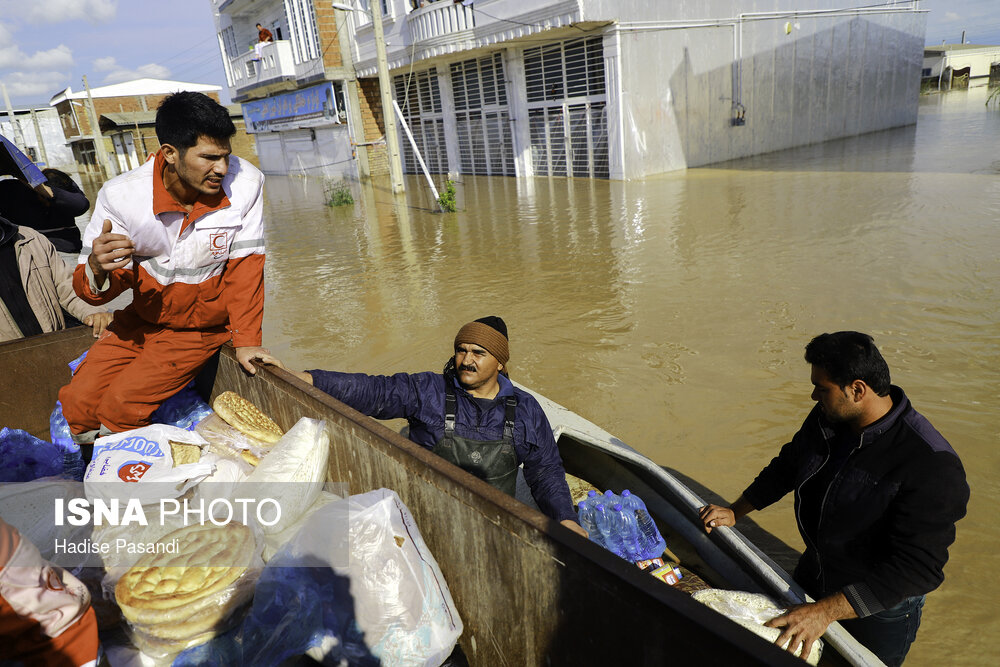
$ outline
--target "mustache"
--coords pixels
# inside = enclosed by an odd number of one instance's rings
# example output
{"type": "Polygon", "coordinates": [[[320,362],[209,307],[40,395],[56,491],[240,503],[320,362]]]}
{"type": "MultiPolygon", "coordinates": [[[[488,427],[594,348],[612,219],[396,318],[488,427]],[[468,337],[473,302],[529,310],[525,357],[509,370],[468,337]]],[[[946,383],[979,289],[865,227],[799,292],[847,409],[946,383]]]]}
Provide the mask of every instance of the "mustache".
{"type": "Polygon", "coordinates": [[[464,365],[459,366],[459,370],[468,371],[475,371],[476,367],[472,365],[466,365],[462,364],[464,365]]]}

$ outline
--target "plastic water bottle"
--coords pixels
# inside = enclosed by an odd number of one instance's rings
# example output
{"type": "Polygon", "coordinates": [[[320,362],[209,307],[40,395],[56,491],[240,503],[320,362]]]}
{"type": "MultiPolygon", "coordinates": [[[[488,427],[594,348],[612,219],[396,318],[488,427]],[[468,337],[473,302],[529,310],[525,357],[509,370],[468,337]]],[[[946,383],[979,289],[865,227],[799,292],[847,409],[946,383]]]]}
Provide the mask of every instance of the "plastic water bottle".
{"type": "Polygon", "coordinates": [[[637,526],[640,533],[643,558],[652,558],[659,557],[663,552],[666,546],[665,540],[661,536],[644,503],[639,496],[633,494],[627,489],[622,491],[622,505],[634,514],[637,526]]]}
{"type": "Polygon", "coordinates": [[[602,502],[605,504],[606,508],[612,508],[616,504],[621,503],[621,498],[615,494],[612,490],[609,489],[604,492],[602,502]]]}
{"type": "Polygon", "coordinates": [[[597,502],[599,502],[598,493],[592,489],[588,491],[587,498],[583,501],[592,512],[597,502]]]}
{"type": "Polygon", "coordinates": [[[600,534],[595,522],[592,509],[588,507],[585,501],[578,502],[578,516],[579,522],[583,528],[587,531],[588,535],[591,539],[596,541],[600,534]]]}
{"type": "Polygon", "coordinates": [[[611,515],[612,524],[621,541],[622,547],[622,556],[628,560],[634,562],[643,559],[643,552],[639,530],[635,521],[635,516],[633,512],[623,510],[622,504],[614,504],[611,515]]]}
{"type": "Polygon", "coordinates": [[[603,503],[599,503],[595,506],[594,517],[595,523],[602,538],[603,546],[617,555],[623,557],[622,543],[612,521],[611,513],[607,511],[603,503]]]}

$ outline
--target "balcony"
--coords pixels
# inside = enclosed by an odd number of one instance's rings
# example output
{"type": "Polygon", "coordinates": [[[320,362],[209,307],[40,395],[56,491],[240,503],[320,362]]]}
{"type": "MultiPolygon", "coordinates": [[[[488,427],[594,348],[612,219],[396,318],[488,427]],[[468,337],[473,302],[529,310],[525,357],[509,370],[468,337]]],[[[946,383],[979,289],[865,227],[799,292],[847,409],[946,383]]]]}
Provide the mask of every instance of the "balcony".
{"type": "Polygon", "coordinates": [[[297,70],[290,40],[282,40],[260,44],[259,58],[254,48],[249,49],[246,53],[230,60],[230,69],[232,78],[231,93],[233,98],[244,96],[255,88],[270,86],[274,84],[295,79],[297,70]]]}
{"type": "MultiPolygon", "coordinates": [[[[389,6],[389,11],[383,18],[383,27],[388,48],[389,69],[407,66],[413,61],[487,46],[579,23],[584,20],[584,8],[589,0],[480,0],[468,6],[448,0],[439,0],[406,13],[410,0],[385,0],[384,4],[389,6]]],[[[370,18],[363,12],[351,12],[355,38],[354,43],[356,68],[359,76],[372,76],[376,73],[374,35],[370,18]]]]}

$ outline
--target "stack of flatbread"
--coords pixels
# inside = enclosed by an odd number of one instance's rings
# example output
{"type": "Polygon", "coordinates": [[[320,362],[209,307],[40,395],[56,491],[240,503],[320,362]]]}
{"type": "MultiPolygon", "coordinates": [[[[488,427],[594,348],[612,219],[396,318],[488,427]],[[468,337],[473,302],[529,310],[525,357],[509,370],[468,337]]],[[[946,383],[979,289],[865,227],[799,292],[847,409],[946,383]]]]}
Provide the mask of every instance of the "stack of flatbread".
{"type": "Polygon", "coordinates": [[[226,391],[219,395],[212,404],[215,414],[202,421],[196,430],[211,443],[255,466],[269,447],[280,440],[284,433],[278,425],[250,401],[231,391],[226,391]]]}
{"type": "Polygon", "coordinates": [[[232,522],[222,526],[211,524],[188,526],[167,534],[158,541],[169,545],[177,539],[177,553],[146,554],[119,579],[115,589],[115,596],[123,615],[131,625],[136,646],[149,656],[160,657],[173,655],[189,647],[201,644],[232,627],[239,618],[239,612],[251,599],[259,570],[250,567],[251,554],[256,553],[252,530],[241,524],[232,522]]]}

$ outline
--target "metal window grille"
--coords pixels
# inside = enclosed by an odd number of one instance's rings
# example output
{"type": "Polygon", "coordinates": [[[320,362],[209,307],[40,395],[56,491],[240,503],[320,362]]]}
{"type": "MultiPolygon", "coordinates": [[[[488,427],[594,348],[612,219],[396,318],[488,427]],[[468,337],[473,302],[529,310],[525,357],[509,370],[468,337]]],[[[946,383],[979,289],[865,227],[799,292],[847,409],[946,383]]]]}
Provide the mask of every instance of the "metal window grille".
{"type": "Polygon", "coordinates": [[[233,59],[241,55],[238,49],[234,30],[232,26],[229,26],[221,31],[222,39],[226,53],[229,59],[233,59]]]}
{"type": "Polygon", "coordinates": [[[536,174],[544,175],[609,178],[608,142],[603,37],[593,37],[553,44],[526,50],[524,54],[532,164],[536,174]]]}
{"type": "Polygon", "coordinates": [[[516,172],[513,149],[513,141],[507,104],[506,82],[502,54],[498,52],[488,57],[463,61],[451,64],[451,78],[456,110],[456,127],[462,172],[470,174],[515,176],[516,172]]]}
{"type": "MultiPolygon", "coordinates": [[[[398,76],[394,78],[395,97],[428,169],[432,173],[448,173],[448,166],[443,116],[438,78],[435,70],[426,70],[409,76],[398,76]]],[[[403,165],[405,173],[420,173],[420,166],[412,147],[401,127],[400,134],[403,165]]]]}

